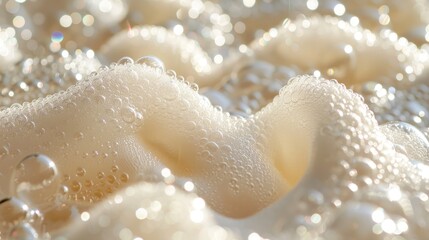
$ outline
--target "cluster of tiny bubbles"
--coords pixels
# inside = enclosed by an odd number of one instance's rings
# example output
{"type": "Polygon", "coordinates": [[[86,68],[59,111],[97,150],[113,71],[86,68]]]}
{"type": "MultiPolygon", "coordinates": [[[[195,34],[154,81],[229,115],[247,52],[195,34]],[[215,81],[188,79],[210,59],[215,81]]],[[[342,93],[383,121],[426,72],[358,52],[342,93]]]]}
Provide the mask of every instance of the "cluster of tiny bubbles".
{"type": "Polygon", "coordinates": [[[228,112],[233,115],[242,116],[246,117],[259,111],[274,99],[274,97],[278,95],[280,89],[287,84],[289,79],[303,72],[296,67],[276,66],[268,62],[255,60],[237,67],[232,72],[224,81],[225,83],[217,89],[205,89],[201,94],[205,96],[211,101],[213,105],[218,106],[226,112],[228,112]]]}
{"type": "Polygon", "coordinates": [[[359,87],[358,92],[361,93],[369,107],[374,113],[376,118],[379,123],[385,123],[393,121],[400,121],[409,123],[422,130],[423,130],[429,127],[429,105],[427,104],[429,101],[429,85],[422,83],[403,90],[395,88],[395,87],[375,82],[368,82],[359,87]]]}
{"type": "MultiPolygon", "coordinates": [[[[335,156],[320,160],[332,159],[335,165],[326,176],[330,179],[327,184],[327,189],[310,190],[305,188],[297,189],[297,193],[303,193],[297,201],[297,207],[289,211],[297,211],[291,215],[298,216],[293,220],[288,220],[284,227],[290,232],[291,226],[296,227],[296,233],[301,239],[314,238],[321,235],[324,239],[396,239],[424,239],[427,234],[428,211],[427,204],[428,199],[427,194],[427,158],[428,142],[419,130],[406,123],[392,123],[380,127],[380,132],[370,132],[367,127],[376,129],[377,122],[370,120],[372,112],[367,109],[363,110],[355,102],[361,102],[357,94],[347,91],[356,100],[350,102],[347,106],[343,104],[344,96],[335,94],[328,103],[332,108],[332,117],[333,123],[329,125],[329,134],[337,137],[335,145],[339,152],[335,156]],[[370,141],[375,143],[376,148],[366,142],[370,141]],[[345,127],[343,131],[334,131],[341,127],[345,127]],[[417,157],[419,152],[424,154],[417,157]],[[301,211],[306,213],[295,214],[301,211]]],[[[332,85],[331,81],[321,81],[314,79],[319,87],[328,89],[331,94],[338,84],[332,85]]],[[[280,94],[287,94],[290,89],[286,88],[280,94]]]]}
{"type": "MultiPolygon", "coordinates": [[[[188,86],[193,90],[197,92],[199,91],[199,86],[195,83],[191,83],[185,80],[183,76],[177,75],[175,71],[170,69],[166,70],[165,66],[162,60],[154,56],[145,56],[140,58],[134,62],[130,57],[124,57],[119,60],[116,64],[131,64],[135,63],[137,64],[141,64],[156,70],[159,75],[165,74],[173,79],[171,80],[177,80],[184,83],[188,86]]],[[[170,100],[174,100],[178,94],[178,90],[176,85],[171,85],[163,91],[165,99],[170,100]]]]}
{"type": "Polygon", "coordinates": [[[100,62],[95,55],[93,50],[89,49],[81,50],[79,49],[72,52],[65,50],[43,57],[38,57],[26,58],[17,63],[14,68],[8,70],[0,75],[0,81],[1,85],[0,92],[0,109],[6,108],[15,103],[29,102],[66,89],[87,77],[90,73],[96,70],[100,66],[100,62]]]}
{"type": "MultiPolygon", "coordinates": [[[[193,0],[187,3],[183,3],[188,1],[180,1],[181,6],[171,18],[165,19],[161,22],[154,22],[153,24],[165,27],[177,35],[184,35],[191,39],[195,40],[208,54],[212,58],[215,63],[220,64],[235,52],[235,47],[239,46],[239,43],[235,37],[229,15],[223,13],[223,11],[218,5],[208,1],[193,0]]],[[[137,7],[130,10],[128,20],[132,25],[151,24],[150,16],[144,16],[144,11],[140,10],[145,6],[137,7]]]]}
{"type": "Polygon", "coordinates": [[[414,162],[416,166],[429,163],[429,142],[426,136],[418,129],[412,125],[404,122],[390,122],[379,126],[383,132],[392,143],[395,144],[395,148],[396,152],[406,155],[410,160],[414,162]]]}
{"type": "MultiPolygon", "coordinates": [[[[112,164],[109,170],[98,171],[96,174],[96,178],[87,178],[87,169],[83,166],[78,167],[72,175],[64,174],[62,182],[69,190],[66,196],[67,200],[74,202],[89,203],[97,202],[103,199],[108,195],[123,187],[125,185],[129,183],[130,179],[129,173],[125,171],[117,164],[112,164]]],[[[150,180],[144,177],[147,177],[145,172],[143,176],[138,179],[150,180]]],[[[155,175],[154,179],[156,179],[155,175]]]]}
{"type": "Polygon", "coordinates": [[[26,157],[19,163],[13,171],[10,185],[12,197],[1,200],[0,207],[0,224],[1,228],[0,235],[0,239],[30,239],[49,238],[49,231],[62,227],[72,219],[78,215],[78,209],[74,206],[70,206],[66,205],[65,196],[68,191],[67,187],[62,185],[60,174],[54,162],[47,156],[40,154],[34,154],[26,157]]]}
{"type": "Polygon", "coordinates": [[[120,0],[90,0],[80,3],[75,1],[59,2],[54,1],[50,3],[50,8],[46,10],[46,3],[35,1],[15,1],[17,6],[25,11],[25,15],[21,16],[20,14],[15,13],[17,16],[13,19],[13,23],[18,22],[14,19],[20,18],[21,25],[14,27],[25,28],[29,32],[30,38],[45,45],[49,45],[49,49],[56,52],[61,46],[67,49],[75,49],[79,46],[98,47],[99,41],[103,41],[111,34],[120,30],[120,23],[125,17],[128,12],[128,6],[126,1],[120,0]],[[31,28],[26,27],[24,24],[31,25],[31,28]],[[52,36],[48,39],[46,36],[52,36]],[[31,17],[23,18],[27,16],[31,17]]]}

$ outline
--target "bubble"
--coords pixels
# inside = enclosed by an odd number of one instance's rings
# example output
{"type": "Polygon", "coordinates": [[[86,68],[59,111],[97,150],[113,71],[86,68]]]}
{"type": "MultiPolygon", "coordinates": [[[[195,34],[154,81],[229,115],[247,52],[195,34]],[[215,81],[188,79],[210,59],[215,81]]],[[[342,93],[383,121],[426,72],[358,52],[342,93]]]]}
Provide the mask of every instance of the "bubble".
{"type": "Polygon", "coordinates": [[[112,175],[108,175],[106,178],[109,183],[112,184],[116,183],[116,177],[112,175]]]}
{"type": "Polygon", "coordinates": [[[195,91],[198,92],[199,88],[199,87],[196,83],[192,83],[191,85],[190,83],[190,88],[195,91]]]}
{"type": "Polygon", "coordinates": [[[71,186],[71,190],[74,192],[79,192],[81,190],[82,186],[82,185],[81,183],[77,181],[73,181],[71,186]]]}
{"type": "Polygon", "coordinates": [[[130,107],[125,107],[121,109],[121,114],[123,121],[127,123],[131,123],[135,121],[136,117],[136,113],[134,109],[130,107]]]}
{"type": "Polygon", "coordinates": [[[84,168],[80,167],[78,169],[77,167],[76,174],[76,175],[81,177],[85,175],[86,174],[86,170],[84,168]]]}
{"type": "Polygon", "coordinates": [[[124,183],[128,182],[129,178],[129,175],[126,173],[122,173],[120,176],[120,178],[121,182],[125,182],[124,183]]]}
{"type": "Polygon", "coordinates": [[[366,176],[371,177],[376,172],[377,168],[376,164],[371,160],[366,158],[357,158],[354,162],[354,168],[360,176],[366,176]]]}
{"type": "Polygon", "coordinates": [[[48,207],[50,204],[49,199],[53,196],[57,194],[60,188],[61,180],[55,163],[47,156],[40,154],[34,154],[28,156],[21,161],[14,170],[12,174],[11,184],[11,188],[14,193],[14,195],[21,199],[32,207],[39,208],[37,209],[48,207]]]}
{"type": "Polygon", "coordinates": [[[429,154],[429,142],[425,136],[422,132],[412,125],[404,122],[392,122],[380,126],[381,130],[386,135],[387,139],[396,145],[396,150],[406,154],[409,159],[416,160],[424,161],[429,164],[428,158],[429,154]]]}
{"type": "Polygon", "coordinates": [[[170,69],[166,71],[166,75],[174,79],[178,78],[177,77],[177,73],[173,70],[170,69]]]}
{"type": "Polygon", "coordinates": [[[39,238],[37,231],[28,223],[26,223],[22,222],[11,230],[9,234],[8,239],[13,240],[34,240],[39,239],[38,236],[39,238]]]}
{"type": "Polygon", "coordinates": [[[122,65],[133,64],[134,62],[134,60],[132,58],[128,57],[125,57],[121,58],[120,61],[119,59],[117,63],[118,65],[122,65]]]}
{"type": "Polygon", "coordinates": [[[143,64],[161,71],[164,72],[165,70],[164,63],[158,58],[151,56],[144,56],[146,57],[139,58],[136,62],[136,63],[141,64],[143,64]]]}
{"type": "Polygon", "coordinates": [[[111,172],[114,173],[118,171],[119,170],[119,166],[115,165],[113,165],[111,169],[111,172]]]}
{"type": "Polygon", "coordinates": [[[179,95],[179,89],[177,85],[173,83],[169,84],[167,84],[163,87],[162,96],[162,97],[168,101],[172,101],[176,99],[179,95]]]}
{"type": "Polygon", "coordinates": [[[25,219],[28,215],[29,211],[29,207],[24,203],[18,199],[16,198],[6,198],[2,200],[0,200],[0,234],[10,229],[10,227],[17,225],[17,224],[25,219]]]}

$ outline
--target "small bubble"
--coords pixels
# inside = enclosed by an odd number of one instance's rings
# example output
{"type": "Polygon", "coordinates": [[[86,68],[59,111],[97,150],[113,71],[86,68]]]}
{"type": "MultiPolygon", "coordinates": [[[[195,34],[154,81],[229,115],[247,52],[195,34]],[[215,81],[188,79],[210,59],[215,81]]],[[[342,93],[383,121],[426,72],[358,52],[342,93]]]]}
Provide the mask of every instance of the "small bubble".
{"type": "Polygon", "coordinates": [[[199,87],[196,83],[192,83],[191,85],[190,83],[190,88],[195,91],[198,92],[199,88],[199,87]]]}
{"type": "Polygon", "coordinates": [[[86,174],[86,170],[84,168],[80,167],[76,170],[76,175],[81,177],[85,175],[86,174]]]}
{"type": "Polygon", "coordinates": [[[178,78],[177,77],[177,75],[175,71],[170,69],[166,71],[166,75],[174,79],[178,78]]]}
{"type": "Polygon", "coordinates": [[[129,178],[129,175],[126,173],[122,173],[120,176],[120,178],[121,182],[125,183],[128,182],[129,178]]]}
{"type": "Polygon", "coordinates": [[[124,57],[122,58],[119,60],[118,60],[117,64],[120,65],[134,64],[134,60],[132,58],[128,57],[124,57]]]}
{"type": "Polygon", "coordinates": [[[125,107],[121,109],[121,114],[123,121],[127,123],[131,123],[135,121],[136,119],[136,113],[134,109],[130,107],[125,107]]]}
{"type": "Polygon", "coordinates": [[[112,175],[108,175],[106,178],[109,183],[112,184],[116,183],[116,177],[112,175]]]}
{"type": "Polygon", "coordinates": [[[105,176],[104,172],[98,172],[97,177],[99,179],[103,179],[105,176]]]}
{"type": "Polygon", "coordinates": [[[164,63],[158,58],[151,56],[146,56],[137,60],[136,63],[141,64],[143,64],[161,71],[164,72],[165,70],[164,63]]]}
{"type": "Polygon", "coordinates": [[[80,191],[82,187],[81,183],[77,181],[73,181],[71,185],[71,190],[74,192],[78,192],[80,191]]]}
{"type": "Polygon", "coordinates": [[[118,171],[119,169],[120,168],[116,165],[113,165],[111,169],[112,173],[114,173],[118,171]]]}

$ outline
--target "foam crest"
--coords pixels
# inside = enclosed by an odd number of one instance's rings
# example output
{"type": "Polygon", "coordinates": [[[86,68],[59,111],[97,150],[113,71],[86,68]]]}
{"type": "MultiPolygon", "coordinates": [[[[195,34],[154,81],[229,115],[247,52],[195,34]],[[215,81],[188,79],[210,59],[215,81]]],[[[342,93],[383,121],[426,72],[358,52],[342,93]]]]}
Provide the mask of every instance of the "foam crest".
{"type": "Polygon", "coordinates": [[[103,46],[101,51],[104,56],[111,61],[117,61],[123,57],[126,56],[136,59],[142,56],[152,55],[160,58],[168,69],[174,69],[180,75],[184,76],[189,80],[193,79],[198,81],[203,81],[202,76],[207,75],[211,72],[213,61],[208,57],[207,53],[203,51],[198,43],[193,40],[181,35],[177,35],[170,31],[162,27],[152,26],[144,26],[142,27],[137,27],[118,33],[105,44],[103,46]]]}
{"type": "Polygon", "coordinates": [[[391,81],[391,84],[400,85],[408,85],[415,80],[418,75],[422,74],[424,63],[428,58],[428,54],[403,38],[399,38],[397,34],[388,30],[382,32],[378,35],[342,20],[330,16],[320,17],[316,16],[309,18],[299,18],[293,21],[286,22],[283,27],[273,30],[274,34],[267,33],[261,39],[254,41],[253,46],[259,59],[278,64],[295,65],[305,72],[312,72],[318,70],[314,74],[336,79],[348,86],[369,81],[376,81],[384,83],[401,75],[405,80],[391,81]],[[318,44],[314,44],[314,39],[318,39],[318,44]]]}

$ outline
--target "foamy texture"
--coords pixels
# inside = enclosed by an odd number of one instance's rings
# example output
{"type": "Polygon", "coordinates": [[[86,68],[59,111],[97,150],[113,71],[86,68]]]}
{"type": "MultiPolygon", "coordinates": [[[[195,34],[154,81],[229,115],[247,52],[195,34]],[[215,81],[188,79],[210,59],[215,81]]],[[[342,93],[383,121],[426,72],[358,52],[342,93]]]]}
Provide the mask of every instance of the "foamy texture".
{"type": "MultiPolygon", "coordinates": [[[[1,188],[6,189],[13,166],[26,155],[42,152],[54,159],[60,172],[69,176],[66,182],[72,192],[70,199],[96,201],[124,185],[144,179],[156,170],[158,159],[177,175],[190,177],[195,184],[198,193],[215,210],[227,216],[244,217],[266,207],[297,185],[285,198],[272,207],[240,223],[250,227],[243,229],[256,229],[276,237],[301,235],[297,229],[302,225],[311,236],[317,236],[326,224],[330,226],[325,234],[348,236],[349,227],[340,224],[352,216],[357,221],[369,221],[370,214],[355,216],[353,212],[362,204],[369,203],[388,212],[390,201],[398,202],[401,196],[410,197],[425,193],[428,180],[425,162],[416,163],[397,151],[378,126],[372,113],[359,96],[336,82],[307,76],[298,77],[289,81],[272,103],[248,119],[232,117],[215,108],[195,91],[195,85],[189,85],[152,67],[125,62],[125,64],[102,70],[85,81],[58,94],[21,106],[16,105],[0,113],[0,128],[4,136],[1,141],[2,157],[0,168],[4,170],[1,188]],[[278,224],[276,230],[252,226],[253,219],[268,219],[266,223],[278,224]],[[380,188],[388,193],[379,198],[372,197],[380,188]],[[312,216],[312,224],[300,221],[312,216]]],[[[417,214],[405,215],[392,212],[408,221],[409,230],[397,234],[426,234],[412,218],[417,214]]],[[[420,207],[425,198],[418,198],[412,206],[420,207]]],[[[371,229],[361,230],[370,233],[371,229]]]]}
{"type": "Polygon", "coordinates": [[[333,17],[324,17],[299,18],[294,21],[287,22],[281,27],[268,32],[260,39],[255,41],[253,45],[257,58],[277,64],[288,65],[296,65],[305,72],[317,71],[316,75],[337,79],[349,86],[369,81],[385,82],[389,81],[393,85],[408,85],[415,80],[417,76],[421,74],[428,57],[428,53],[420,49],[415,45],[403,38],[399,38],[397,34],[390,31],[384,31],[377,35],[358,26],[354,26],[349,23],[333,17]]]}
{"type": "Polygon", "coordinates": [[[428,232],[425,227],[429,220],[427,210],[423,210],[427,203],[427,185],[429,180],[427,173],[427,140],[415,129],[401,131],[391,127],[380,128],[375,121],[372,113],[362,101],[361,97],[335,82],[307,77],[300,77],[295,79],[284,88],[274,102],[255,115],[254,120],[272,129],[265,135],[270,144],[264,145],[273,153],[271,158],[287,179],[294,174],[287,171],[299,172],[298,166],[302,166],[308,155],[308,168],[300,182],[287,196],[270,207],[247,219],[240,221],[219,217],[221,223],[230,227],[239,229],[243,237],[256,232],[271,239],[314,239],[320,237],[331,239],[383,239],[396,235],[408,239],[424,239],[428,232]],[[392,144],[388,139],[392,139],[397,145],[392,144]]]}
{"type": "Polygon", "coordinates": [[[235,239],[231,233],[216,225],[210,212],[205,206],[204,200],[192,194],[186,194],[170,185],[158,184],[141,183],[126,188],[98,205],[90,211],[82,213],[79,220],[61,231],[53,234],[53,238],[60,236],[70,239],[134,239],[138,237],[142,239],[190,239],[213,240],[231,240],[235,239]]]}
{"type": "Polygon", "coordinates": [[[200,47],[197,42],[181,35],[179,36],[168,30],[162,27],[150,26],[145,26],[141,27],[135,27],[117,34],[104,45],[101,50],[102,54],[110,61],[117,61],[123,57],[128,56],[136,59],[143,56],[153,55],[162,60],[168,69],[174,69],[180,75],[184,76],[189,80],[195,79],[199,82],[204,81],[203,75],[208,75],[211,71],[213,63],[206,53],[200,47]]]}
{"type": "Polygon", "coordinates": [[[242,119],[231,119],[228,115],[217,110],[206,100],[186,84],[147,66],[146,65],[121,65],[109,70],[102,71],[97,75],[61,93],[21,106],[15,106],[1,112],[1,128],[5,137],[1,140],[2,152],[0,167],[5,170],[2,183],[2,189],[8,189],[7,184],[10,172],[19,160],[30,154],[41,152],[56,160],[59,171],[65,175],[65,180],[71,191],[71,199],[96,200],[127,183],[144,179],[158,164],[152,152],[162,159],[176,174],[193,177],[199,193],[217,210],[230,216],[244,216],[264,207],[285,193],[286,186],[277,170],[265,159],[262,151],[257,147],[254,132],[242,119]],[[143,147],[137,137],[144,140],[147,146],[143,147]]]}
{"type": "Polygon", "coordinates": [[[165,62],[166,67],[173,69],[191,81],[195,81],[201,86],[215,86],[221,84],[222,77],[232,73],[236,67],[247,61],[263,60],[274,65],[292,66],[298,69],[302,73],[313,73],[317,76],[337,79],[348,86],[359,84],[369,81],[374,81],[402,87],[411,85],[423,71],[429,57],[427,51],[421,49],[388,29],[376,34],[357,25],[328,16],[315,16],[310,18],[300,17],[293,21],[287,21],[283,26],[271,29],[260,38],[255,40],[245,54],[224,59],[222,67],[215,66],[207,54],[207,48],[200,48],[197,42],[181,35],[177,36],[174,32],[161,27],[148,26],[138,27],[117,34],[103,46],[102,52],[110,61],[116,61],[122,57],[129,56],[136,58],[145,55],[155,55],[165,62]]]}

